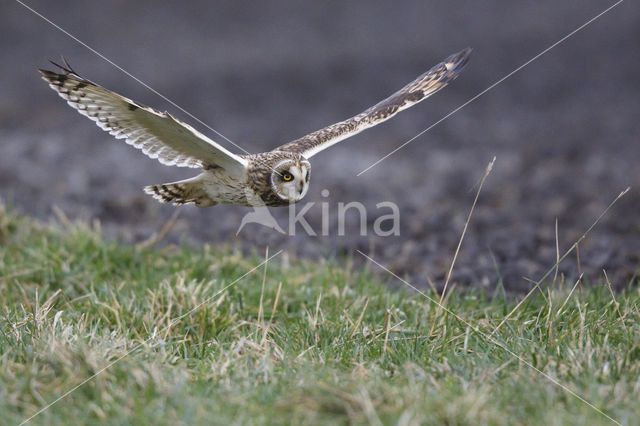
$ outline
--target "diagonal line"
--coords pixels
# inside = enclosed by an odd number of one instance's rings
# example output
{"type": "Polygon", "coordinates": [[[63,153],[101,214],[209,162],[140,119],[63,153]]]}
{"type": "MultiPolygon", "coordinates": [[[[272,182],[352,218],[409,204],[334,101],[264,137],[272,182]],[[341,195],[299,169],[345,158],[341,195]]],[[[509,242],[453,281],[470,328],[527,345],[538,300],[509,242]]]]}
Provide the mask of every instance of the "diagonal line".
{"type": "Polygon", "coordinates": [[[14,0],[18,3],[48,23],[104,60],[143,86],[175,107],[184,113],[221,137],[245,153],[250,154],[247,150],[232,141],[221,133],[210,126],[156,90],[115,63],[113,61],[84,42],[34,9],[20,0],[14,0]]]}
{"type": "Polygon", "coordinates": [[[390,270],[359,250],[355,250],[361,255],[394,277],[420,294],[431,302],[435,304],[449,314],[453,316],[466,326],[471,328],[473,331],[481,336],[486,340],[501,348],[506,352],[544,377],[602,415],[617,425],[623,426],[620,422],[614,419],[568,387],[541,370],[537,368],[529,362],[514,352],[505,345],[497,340],[493,337],[483,332],[466,320],[458,315],[405,280],[401,278],[390,270]]]}
{"type": "Polygon", "coordinates": [[[366,172],[407,145],[456,113],[482,96],[515,74],[542,56],[580,31],[623,2],[625,0],[619,0],[612,5],[563,37],[515,69],[461,105],[456,108],[440,119],[419,133],[396,148],[386,155],[358,173],[357,176],[359,176],[366,172]]]}
{"type": "Polygon", "coordinates": [[[106,370],[110,368],[117,363],[153,339],[157,334],[169,329],[180,321],[181,319],[197,310],[203,305],[237,283],[245,277],[280,254],[283,250],[280,250],[273,255],[254,267],[244,274],[214,294],[203,301],[187,312],[171,320],[169,325],[165,327],[158,332],[153,334],[150,338],[132,348],[116,359],[99,370],[95,373],[67,391],[57,398],[43,407],[35,413],[21,422],[18,426],[21,426],[29,422],[34,418],[90,381],[106,370]]]}

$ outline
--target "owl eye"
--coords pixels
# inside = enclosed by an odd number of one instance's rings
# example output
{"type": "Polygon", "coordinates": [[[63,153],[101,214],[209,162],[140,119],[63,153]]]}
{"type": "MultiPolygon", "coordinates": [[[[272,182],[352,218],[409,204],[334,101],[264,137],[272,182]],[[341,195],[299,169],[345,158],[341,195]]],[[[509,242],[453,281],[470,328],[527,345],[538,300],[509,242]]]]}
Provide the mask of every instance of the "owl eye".
{"type": "Polygon", "coordinates": [[[282,175],[283,180],[289,182],[287,181],[291,181],[293,178],[293,177],[290,172],[283,172],[282,175]]]}

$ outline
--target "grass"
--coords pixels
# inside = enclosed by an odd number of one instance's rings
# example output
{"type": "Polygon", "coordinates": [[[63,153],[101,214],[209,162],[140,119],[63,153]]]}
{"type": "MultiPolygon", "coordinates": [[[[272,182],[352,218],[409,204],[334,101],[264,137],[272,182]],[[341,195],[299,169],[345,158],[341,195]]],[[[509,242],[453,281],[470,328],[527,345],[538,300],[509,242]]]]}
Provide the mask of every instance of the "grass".
{"type": "Polygon", "coordinates": [[[548,285],[527,299],[493,337],[524,360],[520,361],[473,330],[469,323],[488,335],[519,301],[472,292],[450,291],[445,305],[464,320],[460,321],[410,289],[391,290],[381,276],[334,263],[318,264],[277,256],[242,279],[235,281],[264,260],[262,256],[244,256],[226,248],[171,246],[160,249],[127,246],[103,239],[97,224],[42,224],[0,207],[0,424],[17,424],[96,373],[101,373],[31,420],[31,424],[82,424],[99,422],[117,424],[290,424],[370,423],[375,424],[610,424],[609,419],[556,385],[526,364],[530,364],[574,391],[619,422],[632,425],[640,416],[640,335],[639,288],[632,286],[613,296],[605,282],[571,292],[573,283],[548,285]]]}

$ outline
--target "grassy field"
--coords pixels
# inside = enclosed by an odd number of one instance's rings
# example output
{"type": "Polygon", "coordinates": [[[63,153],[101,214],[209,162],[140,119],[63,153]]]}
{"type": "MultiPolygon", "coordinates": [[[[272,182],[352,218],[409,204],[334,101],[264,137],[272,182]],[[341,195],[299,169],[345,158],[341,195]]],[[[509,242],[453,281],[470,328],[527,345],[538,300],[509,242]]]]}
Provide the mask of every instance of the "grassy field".
{"type": "Polygon", "coordinates": [[[604,414],[624,424],[635,424],[640,417],[640,292],[635,285],[613,296],[605,282],[573,291],[573,283],[547,285],[529,298],[491,338],[487,337],[519,300],[454,290],[444,303],[458,318],[412,290],[390,290],[384,272],[380,275],[333,263],[319,264],[287,259],[286,254],[277,254],[265,264],[264,254],[247,257],[222,247],[128,246],[103,239],[97,224],[41,224],[0,207],[0,424],[18,424],[78,385],[82,385],[30,420],[32,424],[114,423],[119,424],[371,423],[383,424],[611,424],[604,414]],[[592,408],[569,390],[596,406],[592,408]]]}

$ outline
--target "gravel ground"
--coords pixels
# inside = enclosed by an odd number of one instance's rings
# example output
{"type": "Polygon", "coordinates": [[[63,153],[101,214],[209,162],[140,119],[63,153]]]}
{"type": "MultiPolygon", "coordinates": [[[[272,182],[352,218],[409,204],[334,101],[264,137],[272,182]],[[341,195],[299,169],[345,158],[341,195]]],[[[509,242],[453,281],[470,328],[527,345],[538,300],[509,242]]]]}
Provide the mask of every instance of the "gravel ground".
{"type": "MultiPolygon", "coordinates": [[[[436,96],[393,119],[313,158],[313,179],[306,201],[316,203],[305,216],[313,229],[322,230],[322,202],[329,208],[329,236],[310,237],[299,227],[296,236],[286,236],[252,223],[235,236],[246,207],[223,206],[205,209],[185,206],[165,241],[187,241],[237,245],[245,249],[284,248],[291,255],[317,259],[347,254],[362,262],[355,249],[363,250],[420,286],[443,281],[484,170],[491,157],[498,157],[480,196],[453,275],[454,283],[494,288],[499,278],[510,292],[531,287],[525,278],[538,279],[555,263],[555,220],[562,252],[570,247],[624,188],[639,186],[640,3],[626,1],[361,176],[356,174],[614,3],[598,1],[474,1],[312,3],[272,2],[267,4],[194,2],[106,2],[29,2],[35,9],[249,151],[263,151],[354,114],[380,100],[450,54],[470,45],[475,49],[472,60],[459,79],[436,96]],[[338,202],[360,201],[367,206],[367,233],[379,215],[388,212],[376,209],[376,204],[388,200],[400,206],[400,235],[392,237],[360,236],[357,215],[348,215],[346,235],[337,236],[338,202]]],[[[86,77],[138,101],[171,112],[202,129],[207,129],[20,5],[7,0],[0,7],[0,52],[5,76],[0,82],[0,196],[26,213],[49,218],[54,204],[72,218],[99,218],[109,235],[134,242],[145,239],[160,229],[176,209],[155,203],[140,187],[192,176],[193,170],[164,167],[104,133],[62,103],[34,71],[62,53],[86,77]]],[[[581,271],[595,281],[605,268],[615,287],[624,286],[640,267],[640,195],[632,187],[579,246],[579,261],[573,253],[559,268],[571,280],[581,271]]],[[[271,209],[275,217],[285,227],[288,209],[271,209]]]]}

